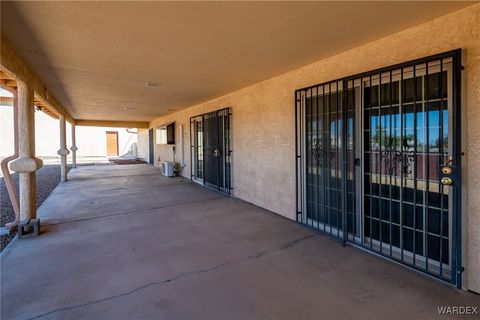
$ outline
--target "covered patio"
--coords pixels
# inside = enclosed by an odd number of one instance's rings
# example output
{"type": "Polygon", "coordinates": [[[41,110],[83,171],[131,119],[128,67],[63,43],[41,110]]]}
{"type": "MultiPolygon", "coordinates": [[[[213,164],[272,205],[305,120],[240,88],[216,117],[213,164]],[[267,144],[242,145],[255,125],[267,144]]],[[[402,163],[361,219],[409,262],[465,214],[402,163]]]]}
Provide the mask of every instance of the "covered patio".
{"type": "MultiPolygon", "coordinates": [[[[1,233],[10,235],[18,229],[18,235],[1,254],[1,317],[9,319],[433,319],[461,316],[476,318],[480,312],[480,33],[480,5],[479,1],[291,2],[1,2],[0,94],[12,110],[13,149],[0,163],[15,216],[2,222],[1,233]],[[83,126],[121,128],[136,136],[138,159],[149,164],[78,166],[83,126]],[[61,183],[39,207],[37,172],[43,165],[38,146],[40,141],[56,145],[61,183]],[[58,120],[57,143],[36,135],[35,113],[41,111],[58,120]],[[18,173],[18,192],[15,188],[11,172],[18,173]]],[[[102,132],[106,147],[119,152],[119,132],[102,132]]]]}
{"type": "Polygon", "coordinates": [[[413,272],[402,266],[373,256],[305,228],[298,224],[259,207],[205,188],[182,178],[164,178],[155,167],[147,165],[81,166],[70,171],[69,181],[62,183],[40,207],[37,215],[42,221],[42,235],[38,238],[14,240],[1,255],[2,319],[307,319],[439,319],[438,306],[476,306],[479,300],[476,294],[455,290],[443,283],[413,272]]]}

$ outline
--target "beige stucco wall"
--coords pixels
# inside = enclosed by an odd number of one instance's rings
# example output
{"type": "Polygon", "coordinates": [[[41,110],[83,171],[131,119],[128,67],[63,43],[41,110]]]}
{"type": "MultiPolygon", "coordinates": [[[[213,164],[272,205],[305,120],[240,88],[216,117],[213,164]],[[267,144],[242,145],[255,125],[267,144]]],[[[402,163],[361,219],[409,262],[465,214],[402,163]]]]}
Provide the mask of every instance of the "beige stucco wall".
{"type": "MultiPolygon", "coordinates": [[[[402,62],[458,48],[464,49],[466,54],[463,62],[466,77],[464,111],[468,116],[465,124],[467,129],[466,148],[467,195],[466,246],[464,250],[467,260],[468,288],[480,293],[480,191],[480,120],[480,3],[453,13],[306,66],[218,98],[152,121],[150,125],[154,127],[173,121],[177,122],[177,154],[180,147],[178,137],[180,124],[185,125],[185,141],[186,167],[183,173],[184,177],[190,177],[189,135],[189,117],[225,107],[231,107],[233,114],[233,195],[289,218],[295,220],[295,172],[294,153],[295,143],[293,94],[296,89],[402,62]]],[[[171,159],[171,148],[155,145],[155,158],[171,159]]]]}
{"type": "MultiPolygon", "coordinates": [[[[156,131],[154,131],[154,164],[158,167],[161,161],[171,161],[181,162],[177,156],[178,152],[179,152],[181,147],[179,137],[180,135],[179,126],[177,125],[175,129],[175,134],[176,140],[175,151],[173,145],[157,144],[156,131]]],[[[184,146],[184,152],[188,152],[188,146],[184,146]]],[[[179,121],[178,124],[183,124],[179,121]]],[[[185,174],[184,172],[184,176],[186,176],[185,174]]]]}
{"type": "MultiPolygon", "coordinates": [[[[131,147],[137,143],[137,134],[127,132],[125,128],[116,128],[94,127],[77,126],[76,131],[77,157],[87,156],[106,156],[106,131],[117,131],[119,139],[119,155],[127,154],[131,147]]],[[[37,157],[58,157],[57,152],[60,146],[59,121],[49,116],[43,112],[35,111],[35,145],[37,157]]],[[[0,107],[0,158],[4,158],[13,154],[14,147],[13,126],[13,107],[4,105],[0,107]]],[[[67,147],[71,148],[71,125],[67,122],[66,129],[67,143],[67,147]]]]}
{"type": "MultiPolygon", "coordinates": [[[[58,120],[52,118],[43,112],[35,111],[35,148],[37,156],[48,156],[46,157],[56,156],[60,145],[59,122],[58,120]]],[[[13,121],[13,107],[4,105],[0,107],[0,119],[1,133],[0,140],[1,144],[0,153],[0,157],[4,157],[12,155],[14,150],[13,121]]],[[[69,123],[67,123],[67,142],[71,140],[70,135],[71,127],[69,123]]]]}
{"type": "Polygon", "coordinates": [[[4,158],[13,154],[14,150],[13,133],[13,108],[11,103],[2,103],[0,106],[0,158],[4,158]]]}
{"type": "Polygon", "coordinates": [[[76,140],[78,149],[77,156],[107,156],[106,151],[106,131],[118,132],[118,143],[119,147],[118,151],[120,156],[128,154],[133,145],[134,152],[136,152],[137,134],[127,132],[127,128],[113,128],[97,127],[77,126],[76,140]]]}
{"type": "Polygon", "coordinates": [[[138,157],[143,160],[148,162],[149,156],[149,142],[148,129],[140,129],[139,128],[137,137],[138,151],[138,157]]]}

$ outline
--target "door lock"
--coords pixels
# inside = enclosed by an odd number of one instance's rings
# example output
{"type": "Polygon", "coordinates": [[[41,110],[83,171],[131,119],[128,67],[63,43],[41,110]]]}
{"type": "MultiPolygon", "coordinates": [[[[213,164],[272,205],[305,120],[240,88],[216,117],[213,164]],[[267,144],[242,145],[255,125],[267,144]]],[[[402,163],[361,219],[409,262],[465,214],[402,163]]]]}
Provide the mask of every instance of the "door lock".
{"type": "Polygon", "coordinates": [[[455,166],[453,164],[453,160],[454,159],[450,158],[441,166],[440,167],[440,183],[443,185],[448,186],[452,186],[456,183],[460,181],[459,173],[455,166]]]}
{"type": "Polygon", "coordinates": [[[453,171],[451,166],[443,166],[441,169],[442,173],[445,175],[451,175],[453,171]]]}
{"type": "Polygon", "coordinates": [[[213,156],[216,157],[220,157],[221,155],[221,153],[219,149],[215,149],[213,153],[213,156]]]}
{"type": "Polygon", "coordinates": [[[453,184],[453,180],[449,177],[444,177],[441,179],[441,183],[444,185],[447,185],[448,186],[453,184]]]}

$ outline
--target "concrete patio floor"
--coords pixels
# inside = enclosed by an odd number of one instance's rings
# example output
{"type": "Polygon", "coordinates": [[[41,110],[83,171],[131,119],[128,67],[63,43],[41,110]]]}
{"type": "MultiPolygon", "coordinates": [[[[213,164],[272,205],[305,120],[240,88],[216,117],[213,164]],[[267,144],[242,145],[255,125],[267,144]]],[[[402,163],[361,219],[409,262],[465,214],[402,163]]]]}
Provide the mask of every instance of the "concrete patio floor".
{"type": "Polygon", "coordinates": [[[163,178],[158,169],[148,165],[81,166],[70,171],[70,181],[59,185],[39,209],[43,233],[38,239],[14,240],[1,255],[1,319],[383,319],[449,319],[438,315],[437,306],[480,306],[480,296],[460,291],[400,266],[378,258],[352,247],[343,247],[333,240],[304,228],[293,222],[250,204],[201,187],[182,178],[163,178]]]}

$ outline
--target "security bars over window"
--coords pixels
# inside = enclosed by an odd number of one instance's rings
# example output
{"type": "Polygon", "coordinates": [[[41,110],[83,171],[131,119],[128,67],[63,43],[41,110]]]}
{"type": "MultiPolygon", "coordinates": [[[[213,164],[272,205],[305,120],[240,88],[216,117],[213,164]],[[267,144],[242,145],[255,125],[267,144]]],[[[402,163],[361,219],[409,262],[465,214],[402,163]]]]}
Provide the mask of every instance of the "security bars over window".
{"type": "Polygon", "coordinates": [[[461,157],[460,140],[460,96],[461,50],[445,53],[302,89],[295,91],[296,117],[297,221],[325,233],[454,284],[461,286],[460,166],[461,157]],[[441,184],[441,169],[446,163],[454,168],[453,186],[441,184]]]}

